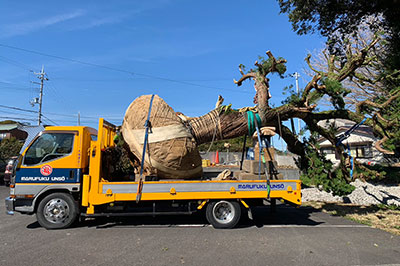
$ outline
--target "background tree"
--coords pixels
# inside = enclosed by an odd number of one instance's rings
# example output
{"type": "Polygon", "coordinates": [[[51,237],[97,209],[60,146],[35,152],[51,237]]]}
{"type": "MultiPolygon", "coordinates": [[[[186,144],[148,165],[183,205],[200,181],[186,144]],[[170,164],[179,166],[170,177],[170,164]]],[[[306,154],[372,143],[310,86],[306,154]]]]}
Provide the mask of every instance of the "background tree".
{"type": "MultiPolygon", "coordinates": [[[[294,30],[297,34],[319,33],[327,38],[327,45],[323,52],[318,55],[316,60],[310,60],[310,56],[306,59],[313,76],[321,70],[325,73],[330,71],[337,72],[345,65],[349,57],[362,51],[364,47],[379,35],[379,41],[372,47],[366,51],[364,63],[345,79],[341,81],[342,85],[348,89],[348,93],[343,97],[346,107],[355,113],[369,117],[368,124],[373,127],[375,133],[381,139],[376,144],[376,148],[385,154],[399,156],[400,139],[398,131],[400,103],[398,99],[400,84],[399,70],[400,66],[400,22],[398,18],[400,14],[400,1],[396,0],[381,1],[377,0],[366,1],[340,0],[330,0],[326,1],[316,0],[307,1],[301,0],[279,0],[282,13],[287,13],[294,30]]],[[[360,175],[374,177],[384,174],[370,171],[365,171],[360,175]]],[[[314,153],[314,159],[318,155],[314,153]]],[[[358,168],[364,168],[360,164],[358,168]]]]}
{"type": "MultiPolygon", "coordinates": [[[[331,48],[341,46],[343,37],[350,35],[357,31],[358,26],[364,22],[372,31],[377,31],[377,29],[383,29],[389,34],[390,48],[390,53],[394,54],[400,50],[400,25],[399,21],[400,11],[400,0],[387,0],[383,1],[379,0],[278,0],[282,13],[287,13],[292,24],[294,31],[300,35],[318,32],[323,36],[327,37],[331,48]],[[369,20],[372,16],[376,18],[374,21],[369,20]]],[[[394,60],[396,65],[399,65],[400,61],[398,57],[394,60]]]]}
{"type": "MultiPolygon", "coordinates": [[[[368,56],[375,59],[366,65],[357,69],[353,75],[343,81],[343,85],[351,91],[344,99],[346,104],[346,108],[355,109],[357,103],[368,99],[373,100],[378,97],[386,97],[388,96],[382,76],[382,70],[385,66],[384,60],[388,45],[385,38],[384,30],[382,28],[379,36],[383,39],[375,45],[372,49],[368,51],[368,56]]],[[[345,42],[347,47],[352,54],[357,53],[370,42],[375,38],[376,33],[372,32],[368,24],[363,23],[359,25],[355,34],[348,36],[345,42]]],[[[304,70],[311,78],[314,74],[312,68],[326,71],[328,70],[328,66],[326,63],[329,56],[329,45],[326,45],[323,49],[314,51],[310,61],[312,67],[304,70]]],[[[336,68],[340,68],[340,61],[336,61],[336,68]]],[[[372,23],[376,18],[372,17],[367,20],[372,23]]]]}
{"type": "Polygon", "coordinates": [[[23,143],[22,143],[15,138],[13,136],[12,138],[0,140],[0,160],[6,163],[11,157],[16,156],[18,155],[23,145],[23,143]]]}
{"type": "MultiPolygon", "coordinates": [[[[0,140],[0,161],[3,163],[7,163],[10,158],[19,154],[21,147],[22,149],[23,143],[19,142],[16,138],[12,137],[13,138],[0,140]]],[[[11,120],[3,120],[5,121],[0,121],[0,124],[15,124],[18,122],[11,120]]]]}

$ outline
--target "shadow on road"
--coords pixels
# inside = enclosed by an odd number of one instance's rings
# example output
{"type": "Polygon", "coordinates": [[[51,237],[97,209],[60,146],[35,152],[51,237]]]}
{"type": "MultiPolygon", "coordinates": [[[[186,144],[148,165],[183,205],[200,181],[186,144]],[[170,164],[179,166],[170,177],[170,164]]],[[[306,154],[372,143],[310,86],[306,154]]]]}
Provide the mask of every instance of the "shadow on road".
{"type": "Polygon", "coordinates": [[[301,207],[297,208],[289,206],[283,205],[278,205],[275,211],[271,211],[270,207],[258,207],[252,209],[253,219],[241,225],[243,226],[253,226],[262,227],[266,225],[300,225],[315,226],[321,224],[321,222],[314,221],[311,217],[311,214],[315,212],[321,212],[311,207],[301,207]]]}
{"type": "MultiPolygon", "coordinates": [[[[120,228],[147,228],[190,227],[204,227],[209,226],[204,212],[200,212],[190,215],[157,216],[155,217],[150,216],[136,217],[100,217],[87,219],[83,219],[79,222],[75,224],[75,228],[86,227],[100,229],[105,229],[118,226],[120,228]]],[[[271,225],[300,225],[315,226],[321,224],[321,222],[317,222],[311,219],[311,214],[320,211],[310,207],[305,207],[295,208],[290,206],[278,205],[275,212],[271,211],[270,206],[252,208],[252,212],[253,220],[247,219],[246,215],[242,215],[243,217],[237,227],[237,228],[260,227],[271,225]]],[[[27,225],[27,229],[36,229],[42,227],[36,222],[27,225]]]]}

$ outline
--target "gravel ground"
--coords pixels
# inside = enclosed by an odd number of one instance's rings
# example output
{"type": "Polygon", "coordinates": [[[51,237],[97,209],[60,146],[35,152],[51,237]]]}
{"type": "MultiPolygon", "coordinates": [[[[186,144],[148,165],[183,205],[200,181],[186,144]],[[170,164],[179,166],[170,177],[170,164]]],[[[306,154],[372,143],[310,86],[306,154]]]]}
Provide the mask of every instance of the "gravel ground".
{"type": "Polygon", "coordinates": [[[321,191],[317,188],[308,188],[302,189],[302,200],[305,202],[310,201],[333,202],[350,203],[358,205],[371,205],[380,204],[395,205],[400,206],[400,185],[376,185],[366,182],[359,180],[350,183],[356,187],[356,188],[352,193],[347,196],[342,197],[334,196],[330,193],[324,192],[326,191],[321,191]]]}

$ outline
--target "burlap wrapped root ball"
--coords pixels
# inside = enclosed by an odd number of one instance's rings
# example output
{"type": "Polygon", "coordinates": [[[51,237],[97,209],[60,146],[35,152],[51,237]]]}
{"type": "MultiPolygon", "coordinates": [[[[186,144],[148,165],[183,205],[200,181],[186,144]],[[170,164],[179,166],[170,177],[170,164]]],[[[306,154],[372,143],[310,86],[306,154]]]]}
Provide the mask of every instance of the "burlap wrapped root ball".
{"type": "MultiPolygon", "coordinates": [[[[153,101],[150,118],[151,126],[151,130],[148,135],[148,148],[145,155],[144,167],[147,175],[154,175],[160,178],[171,179],[194,179],[202,177],[202,163],[195,139],[183,122],[177,115],[173,109],[161,98],[155,94],[153,101]]],[[[129,151],[133,157],[141,163],[145,133],[145,122],[147,118],[149,110],[151,95],[144,95],[135,99],[128,108],[126,112],[121,130],[123,138],[129,147],[129,151]]]]}

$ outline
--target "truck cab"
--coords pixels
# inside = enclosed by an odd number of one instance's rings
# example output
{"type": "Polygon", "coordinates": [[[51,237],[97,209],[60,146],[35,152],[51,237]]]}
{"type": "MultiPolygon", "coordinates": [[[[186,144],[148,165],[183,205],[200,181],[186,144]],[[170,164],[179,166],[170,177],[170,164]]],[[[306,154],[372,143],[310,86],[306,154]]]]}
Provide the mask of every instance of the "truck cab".
{"type": "Polygon", "coordinates": [[[69,127],[48,127],[36,137],[19,157],[15,165],[15,169],[10,184],[10,197],[8,202],[13,205],[14,210],[23,213],[31,214],[35,212],[36,203],[48,195],[57,191],[67,193],[78,199],[81,189],[81,183],[83,175],[88,172],[89,157],[88,152],[92,139],[97,138],[97,130],[89,127],[77,126],[69,127]]]}

